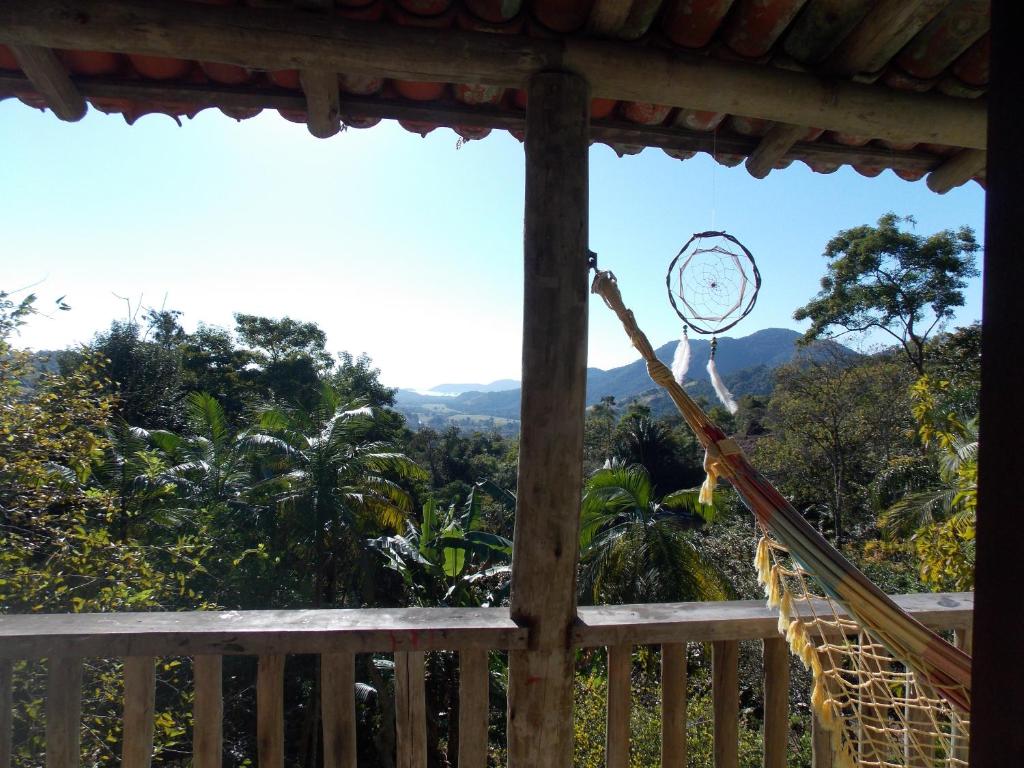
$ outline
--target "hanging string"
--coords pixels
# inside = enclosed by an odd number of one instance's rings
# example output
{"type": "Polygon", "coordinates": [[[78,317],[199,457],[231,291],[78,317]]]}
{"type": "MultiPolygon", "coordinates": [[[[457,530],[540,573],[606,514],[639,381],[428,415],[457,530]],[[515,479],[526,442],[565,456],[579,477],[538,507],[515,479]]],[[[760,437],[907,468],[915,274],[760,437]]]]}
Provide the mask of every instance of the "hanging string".
{"type": "Polygon", "coordinates": [[[717,159],[717,135],[718,127],[716,126],[713,132],[713,147],[712,156],[713,158],[711,188],[712,188],[711,203],[711,229],[715,230],[716,206],[716,175],[718,162],[717,159]]]}

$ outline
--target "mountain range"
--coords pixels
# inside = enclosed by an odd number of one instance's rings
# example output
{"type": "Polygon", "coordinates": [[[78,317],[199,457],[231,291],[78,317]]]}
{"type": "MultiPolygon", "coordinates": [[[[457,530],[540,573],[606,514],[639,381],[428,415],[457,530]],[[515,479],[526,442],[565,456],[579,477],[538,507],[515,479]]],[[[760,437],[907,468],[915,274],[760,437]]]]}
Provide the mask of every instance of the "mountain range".
{"type": "MultiPolygon", "coordinates": [[[[502,380],[488,385],[442,384],[427,393],[399,388],[396,398],[396,409],[405,415],[411,428],[431,427],[441,429],[453,424],[465,429],[497,429],[506,434],[517,434],[520,403],[520,389],[514,380],[502,380]]],[[[770,394],[772,386],[772,370],[792,360],[797,353],[800,333],[791,329],[769,328],[740,338],[724,337],[718,339],[716,361],[720,374],[736,398],[748,394],[770,394]]],[[[591,406],[610,394],[620,406],[641,398],[657,416],[673,408],[667,397],[653,384],[641,358],[631,363],[607,370],[591,368],[587,371],[586,405],[591,406]]],[[[691,339],[691,360],[686,389],[692,396],[705,398],[713,402],[715,398],[706,369],[710,353],[710,342],[705,339],[691,339]]],[[[670,365],[678,342],[672,341],[655,350],[659,359],[670,365]]],[[[812,355],[825,350],[827,345],[838,347],[854,357],[856,353],[832,341],[824,341],[802,348],[812,355]]]]}

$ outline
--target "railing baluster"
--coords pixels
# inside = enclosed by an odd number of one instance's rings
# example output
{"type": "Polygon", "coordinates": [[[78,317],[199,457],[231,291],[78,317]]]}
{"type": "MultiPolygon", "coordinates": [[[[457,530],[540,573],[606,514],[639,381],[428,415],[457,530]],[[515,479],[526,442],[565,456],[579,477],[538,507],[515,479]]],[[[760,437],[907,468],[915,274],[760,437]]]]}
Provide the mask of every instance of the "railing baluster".
{"type": "Polygon", "coordinates": [[[763,640],[764,692],[764,747],[763,768],[786,768],[788,758],[789,716],[788,695],[789,691],[790,669],[789,653],[786,641],[781,638],[767,638],[763,640]]]}
{"type": "Polygon", "coordinates": [[[606,730],[606,768],[628,768],[629,764],[632,654],[632,645],[612,645],[608,649],[607,725],[606,730]]]}
{"type": "Polygon", "coordinates": [[[817,715],[812,712],[811,730],[812,736],[812,768],[834,768],[835,762],[835,755],[832,743],[832,735],[823,725],[817,715]]]}
{"type": "Polygon", "coordinates": [[[78,768],[80,760],[81,694],[83,668],[81,659],[72,657],[49,658],[48,671],[46,727],[46,768],[78,768]]]}
{"type": "Polygon", "coordinates": [[[459,672],[459,739],[458,762],[459,768],[486,768],[488,751],[489,701],[489,655],[487,650],[473,648],[460,651],[459,656],[460,667],[459,672]]]}
{"type": "Polygon", "coordinates": [[[396,726],[396,736],[397,768],[426,768],[427,763],[426,742],[426,719],[424,677],[424,653],[420,651],[395,652],[396,726]]]}
{"type": "Polygon", "coordinates": [[[716,768],[738,768],[738,719],[739,697],[738,672],[738,650],[739,646],[737,641],[714,641],[712,645],[712,666],[714,729],[714,759],[716,768]]]}
{"type": "Polygon", "coordinates": [[[11,764],[13,731],[13,718],[12,663],[5,659],[0,659],[0,768],[10,768],[11,764]]]}
{"type": "Polygon", "coordinates": [[[321,660],[321,698],[323,729],[324,768],[356,768],[356,719],[354,689],[354,654],[349,652],[322,653],[321,660]]]}
{"type": "Polygon", "coordinates": [[[284,704],[283,700],[285,655],[260,655],[258,662],[257,687],[257,739],[259,764],[260,768],[283,768],[284,758],[284,704]]]}
{"type": "Polygon", "coordinates": [[[193,682],[194,688],[193,721],[193,768],[221,768],[222,762],[223,695],[222,690],[222,657],[218,655],[201,655],[193,658],[193,682]]]}
{"type": "Polygon", "coordinates": [[[911,703],[910,699],[918,692],[912,674],[908,672],[906,676],[906,687],[908,703],[905,708],[904,762],[907,768],[929,768],[933,765],[935,748],[935,737],[927,732],[931,729],[931,720],[926,708],[911,703]]]}
{"type": "Polygon", "coordinates": [[[124,684],[122,768],[149,768],[152,759],[154,728],[155,688],[155,658],[134,656],[124,658],[124,684]]]}
{"type": "Polygon", "coordinates": [[[661,768],[686,768],[687,760],[687,680],[686,643],[667,643],[662,645],[661,668],[662,702],[661,768]]]}
{"type": "MultiPolygon", "coordinates": [[[[951,730],[950,739],[950,765],[955,766],[968,764],[969,738],[966,727],[954,710],[950,726],[951,730]]],[[[972,654],[972,631],[970,626],[955,629],[954,636],[954,644],[968,654],[972,654]]]]}

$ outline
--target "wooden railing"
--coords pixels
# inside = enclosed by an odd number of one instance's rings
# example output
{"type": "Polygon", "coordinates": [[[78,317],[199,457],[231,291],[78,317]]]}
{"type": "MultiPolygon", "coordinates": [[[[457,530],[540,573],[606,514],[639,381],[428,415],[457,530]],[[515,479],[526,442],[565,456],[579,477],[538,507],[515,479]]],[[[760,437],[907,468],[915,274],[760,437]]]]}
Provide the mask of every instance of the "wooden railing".
{"type": "MultiPolygon", "coordinates": [[[[225,654],[258,656],[255,723],[260,768],[281,768],[284,758],[284,659],[289,653],[320,655],[324,766],[353,768],[356,764],[355,654],[391,653],[395,661],[396,768],[427,768],[425,653],[455,650],[459,655],[459,768],[486,768],[488,749],[488,652],[529,648],[529,632],[513,623],[506,608],[404,609],[251,611],[0,616],[0,768],[9,768],[11,757],[12,699],[11,660],[47,659],[48,679],[46,702],[46,767],[70,768],[79,764],[83,658],[124,658],[123,767],[149,767],[154,735],[155,671],[158,657],[192,657],[194,694],[193,765],[197,768],[220,768],[222,748],[222,658],[225,654]]],[[[662,676],[662,768],[683,768],[686,764],[687,691],[686,643],[711,642],[715,757],[716,768],[735,768],[738,762],[739,642],[761,639],[764,653],[764,768],[783,768],[787,763],[789,663],[787,644],[777,635],[777,617],[759,601],[582,607],[571,640],[580,648],[608,648],[607,768],[628,768],[631,659],[634,645],[661,645],[662,676]]],[[[901,595],[895,601],[928,626],[969,638],[973,604],[972,593],[901,595]]],[[[829,766],[827,740],[816,738],[815,766],[829,766]]]]}

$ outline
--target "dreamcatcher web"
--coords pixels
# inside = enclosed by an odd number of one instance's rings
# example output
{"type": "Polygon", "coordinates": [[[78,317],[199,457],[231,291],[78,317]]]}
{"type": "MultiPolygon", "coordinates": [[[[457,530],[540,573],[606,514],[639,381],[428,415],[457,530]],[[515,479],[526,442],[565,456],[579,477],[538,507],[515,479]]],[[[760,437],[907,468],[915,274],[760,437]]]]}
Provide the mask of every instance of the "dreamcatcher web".
{"type": "Polygon", "coordinates": [[[711,248],[697,248],[677,268],[677,296],[691,319],[713,322],[723,322],[741,309],[748,289],[749,280],[738,255],[718,245],[711,248]]]}

